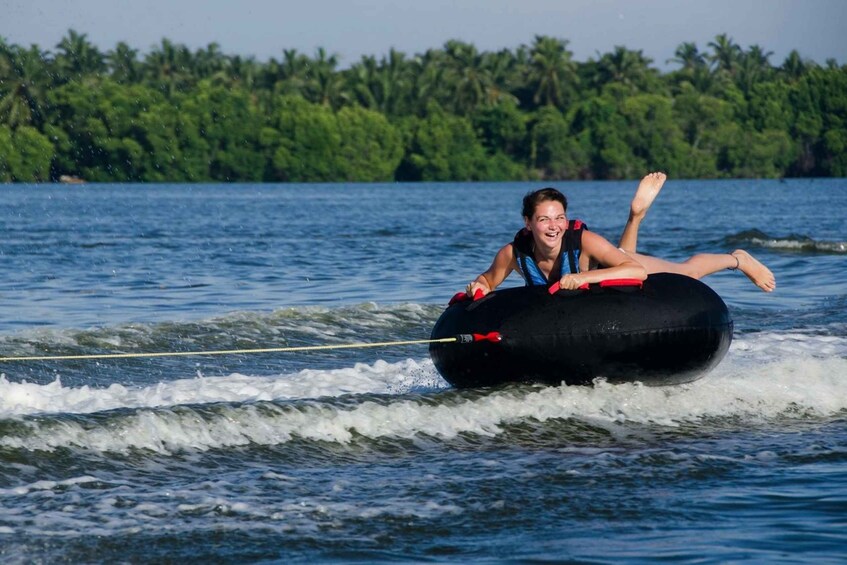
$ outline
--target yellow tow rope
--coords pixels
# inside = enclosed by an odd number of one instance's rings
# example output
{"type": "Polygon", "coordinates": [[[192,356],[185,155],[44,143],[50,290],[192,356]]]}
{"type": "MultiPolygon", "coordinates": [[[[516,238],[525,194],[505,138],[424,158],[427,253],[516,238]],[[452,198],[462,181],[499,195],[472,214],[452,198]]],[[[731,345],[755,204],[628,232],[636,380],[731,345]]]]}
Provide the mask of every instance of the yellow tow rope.
{"type": "Polygon", "coordinates": [[[0,357],[0,362],[25,361],[81,360],[132,358],[168,357],[239,354],[291,352],[378,347],[402,345],[407,345],[433,343],[448,343],[460,341],[460,336],[435,339],[345,344],[310,346],[280,347],[273,348],[218,350],[204,351],[170,352],[128,353],[65,355],[28,356],[12,357],[0,357]]]}

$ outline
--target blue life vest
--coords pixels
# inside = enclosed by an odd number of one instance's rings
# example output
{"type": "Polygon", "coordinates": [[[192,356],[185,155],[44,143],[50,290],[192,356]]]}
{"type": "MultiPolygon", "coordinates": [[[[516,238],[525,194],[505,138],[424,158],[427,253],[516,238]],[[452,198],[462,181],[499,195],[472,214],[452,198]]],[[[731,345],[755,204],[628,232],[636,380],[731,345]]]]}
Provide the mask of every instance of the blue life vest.
{"type": "Polygon", "coordinates": [[[516,235],[512,244],[516,254],[518,270],[525,280],[527,286],[543,285],[548,286],[561,279],[564,271],[573,274],[579,273],[579,260],[581,252],[581,241],[583,230],[587,228],[581,220],[570,220],[562,239],[561,257],[560,266],[555,272],[551,271],[549,279],[544,276],[533,257],[533,238],[531,232],[525,228],[521,229],[516,235]]]}

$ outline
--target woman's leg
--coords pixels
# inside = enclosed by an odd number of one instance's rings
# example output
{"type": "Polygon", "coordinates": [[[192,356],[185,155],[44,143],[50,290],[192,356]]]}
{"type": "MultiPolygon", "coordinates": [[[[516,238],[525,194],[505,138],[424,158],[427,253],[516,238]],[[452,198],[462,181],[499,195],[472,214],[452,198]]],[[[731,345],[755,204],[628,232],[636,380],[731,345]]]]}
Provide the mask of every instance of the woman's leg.
{"type": "Polygon", "coordinates": [[[681,263],[677,263],[658,258],[636,253],[626,253],[637,261],[647,270],[648,274],[663,272],[682,274],[697,279],[725,269],[740,270],[757,286],[766,292],[772,292],[776,287],[775,277],[772,272],[764,265],[744,250],[739,249],[729,254],[698,254],[681,263]]]}
{"type": "Polygon", "coordinates": [[[640,224],[665,181],[667,177],[663,172],[654,172],[648,174],[641,180],[631,203],[630,214],[620,239],[619,246],[622,250],[628,253],[635,253],[637,249],[637,241],[640,224]]]}
{"type": "Polygon", "coordinates": [[[619,246],[621,250],[641,263],[649,274],[664,272],[681,274],[697,279],[725,269],[740,270],[757,286],[766,292],[772,292],[776,286],[775,277],[768,268],[745,251],[740,249],[728,254],[698,254],[681,263],[677,263],[637,253],[637,241],[640,224],[662,187],[667,177],[663,172],[654,172],[648,174],[641,180],[631,203],[630,214],[620,239],[619,246]]]}

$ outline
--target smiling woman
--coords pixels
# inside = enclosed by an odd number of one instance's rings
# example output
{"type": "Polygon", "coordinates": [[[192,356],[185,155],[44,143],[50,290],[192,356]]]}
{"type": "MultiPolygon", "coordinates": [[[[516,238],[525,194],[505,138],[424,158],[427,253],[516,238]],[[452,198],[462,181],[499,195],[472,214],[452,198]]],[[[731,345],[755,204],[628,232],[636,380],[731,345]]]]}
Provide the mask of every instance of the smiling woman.
{"type": "Polygon", "coordinates": [[[516,271],[524,277],[527,286],[545,285],[550,288],[558,282],[558,289],[571,290],[612,279],[646,279],[648,274],[665,273],[681,274],[696,279],[724,270],[739,270],[764,292],[772,292],[776,287],[775,277],[768,268],[743,249],[738,249],[730,253],[702,253],[678,263],[642,254],[636,251],[639,226],[667,178],[663,172],[652,172],[642,178],[631,204],[629,218],[625,226],[617,248],[601,236],[589,231],[580,220],[567,221],[567,198],[555,188],[545,188],[529,193],[524,197],[522,210],[525,226],[516,234],[514,241],[501,248],[488,270],[469,283],[466,288],[467,295],[487,294],[499,286],[512,271],[516,271]]]}
{"type": "Polygon", "coordinates": [[[568,221],[566,214],[567,201],[564,195],[554,188],[545,188],[527,194],[523,200],[523,211],[525,227],[516,234],[514,241],[501,248],[488,270],[469,283],[466,290],[471,297],[478,291],[487,294],[499,286],[513,270],[524,276],[527,286],[545,285],[550,286],[558,282],[560,289],[576,289],[585,284],[597,283],[611,279],[634,279],[643,280],[648,276],[645,268],[601,236],[587,230],[580,220],[568,221]],[[591,269],[591,265],[602,265],[602,268],[591,269]]]}

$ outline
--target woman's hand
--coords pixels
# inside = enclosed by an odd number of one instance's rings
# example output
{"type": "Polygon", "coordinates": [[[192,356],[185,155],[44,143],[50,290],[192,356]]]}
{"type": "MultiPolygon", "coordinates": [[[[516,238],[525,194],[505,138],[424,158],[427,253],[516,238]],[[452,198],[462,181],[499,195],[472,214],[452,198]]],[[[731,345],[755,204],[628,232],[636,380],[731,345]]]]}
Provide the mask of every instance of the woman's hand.
{"type": "Polygon", "coordinates": [[[477,290],[481,290],[484,296],[491,292],[490,288],[487,283],[481,275],[466,285],[466,292],[468,296],[472,297],[476,294],[477,290]]]}
{"type": "Polygon", "coordinates": [[[566,290],[573,290],[578,289],[587,282],[584,277],[579,274],[566,274],[560,279],[559,284],[559,288],[566,290]]]}

